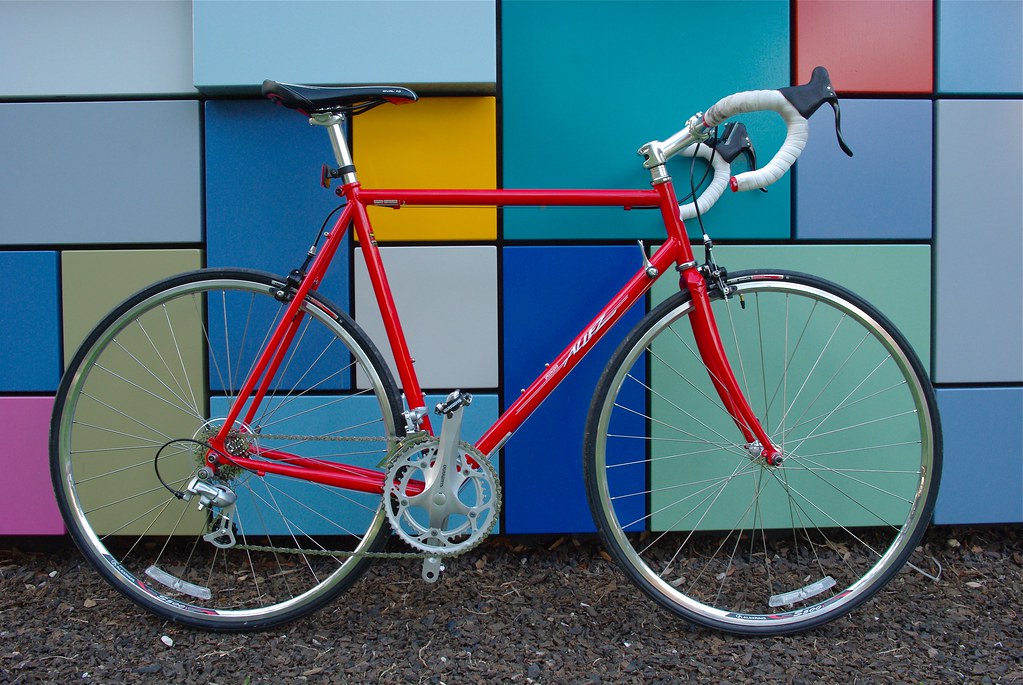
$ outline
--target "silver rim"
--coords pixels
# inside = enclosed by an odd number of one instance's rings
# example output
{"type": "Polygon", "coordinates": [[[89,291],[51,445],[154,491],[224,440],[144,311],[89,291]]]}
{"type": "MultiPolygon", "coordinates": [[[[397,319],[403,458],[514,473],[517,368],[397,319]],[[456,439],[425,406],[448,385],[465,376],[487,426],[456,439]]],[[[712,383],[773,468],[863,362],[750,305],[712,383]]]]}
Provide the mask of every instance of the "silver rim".
{"type": "Polygon", "coordinates": [[[874,318],[858,307],[824,289],[774,279],[739,283],[737,295],[714,305],[719,327],[736,376],[775,443],[782,445],[786,459],[775,468],[752,456],[717,398],[697,357],[687,317],[692,305],[686,301],[660,318],[631,349],[610,384],[599,413],[594,460],[595,502],[608,523],[605,534],[628,571],[661,603],[695,621],[727,629],[781,632],[839,615],[869,596],[905,560],[916,531],[922,527],[933,474],[932,426],[925,391],[905,352],[874,318]]]}
{"type": "MultiPolygon", "coordinates": [[[[230,517],[236,545],[224,550],[203,538],[211,526],[195,502],[182,502],[170,490],[182,491],[200,466],[196,444],[225,412],[283,307],[271,296],[268,284],[240,277],[189,281],[150,296],[119,316],[94,342],[72,378],[59,422],[58,455],[60,489],[79,540],[110,581],[139,603],[187,622],[237,624],[261,621],[268,624],[319,606],[366,561],[356,556],[373,546],[386,523],[380,496],[348,492],[292,479],[260,475],[237,469],[212,480],[235,491],[239,500],[230,517]],[[345,557],[324,553],[340,549],[345,557]]],[[[310,303],[300,331],[259,414],[239,429],[250,445],[373,468],[381,460],[395,431],[383,381],[359,343],[324,308],[310,303]]]]}

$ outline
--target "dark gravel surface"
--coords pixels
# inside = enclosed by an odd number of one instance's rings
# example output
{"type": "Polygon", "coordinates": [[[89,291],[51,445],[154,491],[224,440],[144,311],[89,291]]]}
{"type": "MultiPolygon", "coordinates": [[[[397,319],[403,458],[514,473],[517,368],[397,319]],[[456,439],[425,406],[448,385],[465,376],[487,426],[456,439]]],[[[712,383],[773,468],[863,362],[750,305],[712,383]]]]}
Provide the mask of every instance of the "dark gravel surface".
{"type": "Polygon", "coordinates": [[[745,639],[691,627],[656,608],[605,559],[594,540],[497,538],[451,563],[440,583],[431,586],[418,579],[419,568],[411,562],[378,563],[351,591],[327,609],[307,619],[274,631],[239,635],[204,633],[167,623],[140,610],[105,585],[70,544],[0,540],[0,683],[533,683],[960,683],[1023,683],[1023,601],[1023,528],[1015,526],[977,529],[932,528],[921,552],[930,572],[942,568],[937,582],[909,569],[901,573],[879,596],[847,617],[811,632],[781,638],[745,639]]]}

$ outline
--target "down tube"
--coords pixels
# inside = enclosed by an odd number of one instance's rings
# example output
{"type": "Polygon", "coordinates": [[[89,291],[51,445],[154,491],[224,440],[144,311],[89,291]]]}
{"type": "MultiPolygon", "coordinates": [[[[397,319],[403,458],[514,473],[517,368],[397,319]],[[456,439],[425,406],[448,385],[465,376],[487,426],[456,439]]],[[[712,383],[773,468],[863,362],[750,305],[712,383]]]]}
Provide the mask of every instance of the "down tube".
{"type": "MultiPolygon", "coordinates": [[[[658,277],[651,277],[642,268],[628,281],[602,310],[559,356],[547,366],[544,373],[533,382],[480,439],[476,444],[477,449],[489,456],[506,442],[525,420],[529,417],[593,347],[636,302],[646,294],[658,277]]],[[[664,274],[676,260],[680,246],[677,240],[670,238],[649,259],[659,274],[664,274]]]]}

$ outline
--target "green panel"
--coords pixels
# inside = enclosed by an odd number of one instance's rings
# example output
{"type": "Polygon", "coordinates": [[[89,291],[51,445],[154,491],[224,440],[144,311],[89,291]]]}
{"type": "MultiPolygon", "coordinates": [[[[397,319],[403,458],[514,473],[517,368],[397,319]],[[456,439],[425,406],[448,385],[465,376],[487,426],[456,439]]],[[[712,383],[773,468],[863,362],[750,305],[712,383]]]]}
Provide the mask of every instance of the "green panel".
{"type": "MultiPolygon", "coordinates": [[[[743,442],[729,416],[723,411],[708,417],[706,409],[716,394],[695,350],[688,324],[683,320],[670,344],[655,345],[650,360],[652,447],[650,511],[653,529],[729,530],[758,523],[773,527],[788,527],[794,518],[801,525],[876,525],[880,520],[900,520],[906,515],[905,501],[890,495],[913,490],[918,451],[916,415],[903,412],[910,399],[895,368],[877,366],[886,353],[863,343],[862,330],[853,333],[845,318],[802,297],[773,303],[747,302],[745,307],[732,306],[729,316],[716,304],[725,346],[740,381],[762,379],[773,392],[751,393],[749,399],[758,415],[766,418],[768,434],[777,435],[781,425],[792,431],[783,449],[797,451],[802,458],[815,455],[833,471],[782,469],[767,477],[730,447],[684,458],[685,472],[680,474],[680,454],[694,449],[687,444],[695,437],[733,446],[743,442]],[[794,512],[781,496],[775,509],[749,507],[755,490],[780,490],[783,477],[793,492],[823,495],[827,515],[810,502],[799,502],[794,512]],[[788,335],[764,340],[757,324],[760,319],[791,322],[788,335]],[[831,433],[829,409],[841,405],[841,421],[854,429],[831,433]],[[732,352],[736,340],[758,351],[757,355],[744,355],[741,366],[732,352]],[[783,367],[791,377],[811,379],[795,388],[781,383],[783,367]],[[884,449],[850,452],[850,445],[885,445],[884,449]],[[831,475],[852,468],[856,475],[831,475]],[[795,346],[807,354],[793,356],[795,346]],[[878,467],[881,475],[868,473],[878,467]]],[[[927,246],[731,246],[716,250],[717,258],[732,271],[761,264],[818,274],[858,291],[898,322],[923,353],[929,349],[930,259],[927,246]]],[[[659,285],[656,295],[667,296],[670,285],[659,285]]]]}
{"type": "Polygon", "coordinates": [[[64,363],[68,363],[87,334],[112,308],[138,290],[162,278],[200,267],[202,258],[200,250],[130,250],[64,251],[61,256],[64,363]]]}
{"type": "MultiPolygon", "coordinates": [[[[876,307],[891,320],[911,344],[926,370],[930,369],[931,343],[931,247],[924,245],[727,245],[714,248],[715,260],[730,272],[746,269],[775,268],[804,272],[829,280],[855,293],[876,307]]],[[[666,298],[678,285],[673,279],[663,278],[654,287],[653,301],[658,302],[666,298]]],[[[695,248],[697,256],[702,259],[702,248],[695,248]]]]}
{"type": "MultiPolygon", "coordinates": [[[[783,87],[789,83],[789,6],[783,1],[692,2],[536,2],[513,0],[502,3],[503,183],[508,188],[647,188],[650,178],[635,150],[652,139],[664,139],[682,127],[691,114],[705,110],[723,96],[743,90],[783,87]],[[707,29],[714,17],[720,18],[728,32],[707,29]],[[714,55],[709,67],[694,66],[701,55],[714,55]],[[722,49],[722,36],[727,35],[728,49],[722,49]]],[[[617,209],[512,208],[505,212],[504,237],[512,239],[595,239],[663,236],[656,212],[628,212],[617,209]]],[[[790,194],[787,176],[767,193],[727,194],[709,215],[707,228],[715,238],[787,238],[790,233],[790,194]]],[[[785,127],[774,113],[743,116],[760,157],[765,160],[779,147],[785,127]]],[[[680,197],[689,191],[689,160],[671,166],[680,197]]],[[[744,162],[736,160],[734,171],[745,170],[744,162]]]]}

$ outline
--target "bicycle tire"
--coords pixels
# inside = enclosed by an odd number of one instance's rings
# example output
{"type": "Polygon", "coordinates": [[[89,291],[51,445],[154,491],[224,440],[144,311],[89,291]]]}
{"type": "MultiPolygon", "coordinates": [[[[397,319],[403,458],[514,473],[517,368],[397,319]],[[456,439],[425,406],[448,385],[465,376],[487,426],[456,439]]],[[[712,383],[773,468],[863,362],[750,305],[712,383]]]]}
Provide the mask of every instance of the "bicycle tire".
{"type": "MultiPolygon", "coordinates": [[[[227,631],[266,629],[299,618],[329,603],[363,573],[371,560],[362,553],[380,550],[389,533],[381,495],[351,492],[292,478],[221,466],[209,483],[228,486],[238,497],[228,527],[218,510],[176,497],[203,464],[204,442],[222,424],[232,400],[287,304],[274,295],[286,287],[284,280],[266,273],[237,269],[199,270],[168,278],[137,293],[113,310],[87,337],[65,373],[56,396],[50,435],[51,471],[56,498],[68,530],[83,555],[115,589],[153,613],[176,622],[205,629],[227,631]],[[223,548],[228,538],[203,538],[219,525],[235,534],[235,545],[223,548]],[[346,556],[323,554],[340,549],[346,556]]],[[[398,390],[378,350],[350,317],[317,293],[307,296],[302,323],[265,399],[249,424],[237,426],[250,455],[272,447],[324,460],[376,467],[403,428],[398,390]]]]}
{"type": "Polygon", "coordinates": [[[898,329],[872,306],[844,288],[818,278],[789,271],[759,270],[734,273],[726,283],[736,291],[726,299],[712,291],[713,307],[730,363],[756,414],[785,457],[780,465],[770,465],[745,443],[716,393],[698,353],[686,315],[693,309],[690,294],[682,290],[653,309],[622,341],[600,378],[587,420],[583,465],[589,504],[603,544],[634,583],[663,607],[695,624],[742,635],[780,635],[813,628],[848,613],[883,587],[910,558],[929,523],[941,476],[941,430],[933,390],[920,361],[898,329]]]}

